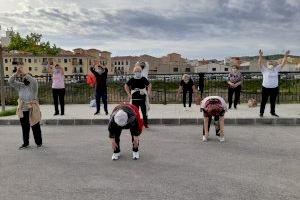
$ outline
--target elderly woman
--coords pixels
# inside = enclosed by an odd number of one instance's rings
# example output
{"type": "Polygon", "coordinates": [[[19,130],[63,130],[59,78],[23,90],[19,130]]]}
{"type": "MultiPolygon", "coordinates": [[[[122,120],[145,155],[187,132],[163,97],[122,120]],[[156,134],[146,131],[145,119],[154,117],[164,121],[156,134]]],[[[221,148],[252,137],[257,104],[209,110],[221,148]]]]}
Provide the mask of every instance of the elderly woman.
{"type": "Polygon", "coordinates": [[[50,66],[48,73],[52,75],[52,90],[54,105],[55,111],[54,115],[59,115],[59,111],[58,104],[59,102],[61,110],[61,115],[64,115],[64,108],[65,104],[64,100],[65,94],[64,70],[62,68],[59,64],[56,64],[54,70],[50,66]]]}
{"type": "Polygon", "coordinates": [[[196,93],[197,91],[193,81],[189,75],[188,74],[184,74],[180,83],[180,86],[179,86],[176,98],[177,98],[178,100],[180,91],[182,91],[183,95],[182,94],[183,100],[183,101],[184,110],[187,111],[189,110],[186,108],[186,96],[188,92],[189,94],[189,109],[191,108],[192,100],[192,96],[194,91],[196,93]]]}
{"type": "Polygon", "coordinates": [[[203,137],[202,139],[204,142],[207,141],[209,134],[209,130],[212,119],[213,116],[214,118],[216,131],[216,135],[219,136],[219,140],[220,142],[224,142],[225,141],[224,132],[224,115],[227,110],[227,105],[225,101],[222,97],[216,96],[208,96],[202,100],[201,105],[200,107],[203,112],[204,117],[203,124],[203,137]]]}
{"type": "Polygon", "coordinates": [[[14,88],[18,91],[19,98],[18,100],[17,115],[19,116],[22,129],[23,137],[23,144],[18,149],[24,149],[29,147],[29,138],[30,128],[31,126],[37,148],[42,146],[42,139],[41,130],[40,126],[41,114],[38,101],[38,84],[36,80],[28,73],[24,71],[23,67],[19,67],[16,72],[9,78],[8,83],[14,88]],[[23,81],[18,81],[17,78],[18,75],[21,75],[23,81]]]}
{"type": "Polygon", "coordinates": [[[128,80],[128,81],[124,86],[124,88],[128,96],[129,100],[131,99],[132,104],[136,106],[139,110],[140,107],[142,112],[143,118],[143,120],[145,128],[148,128],[148,115],[147,113],[149,109],[149,101],[148,94],[150,97],[151,93],[151,84],[146,78],[142,76],[142,68],[138,66],[135,66],[133,72],[134,73],[134,77],[128,80]]]}
{"type": "Polygon", "coordinates": [[[229,109],[231,109],[232,105],[233,94],[235,95],[234,102],[234,107],[236,110],[240,97],[241,88],[242,80],[242,75],[239,69],[238,65],[232,65],[231,70],[229,73],[228,78],[228,82],[227,80],[228,86],[228,97],[229,109]]]}
{"type": "Polygon", "coordinates": [[[258,66],[259,66],[263,76],[262,89],[262,98],[260,108],[260,117],[263,117],[266,103],[268,103],[267,102],[270,95],[270,101],[271,107],[270,112],[272,116],[279,117],[276,113],[275,110],[275,106],[276,100],[279,90],[278,85],[279,82],[278,77],[279,73],[286,63],[287,61],[287,56],[289,55],[290,51],[286,51],[283,59],[281,64],[277,64],[276,62],[272,61],[267,61],[267,62],[263,60],[263,54],[262,50],[259,50],[259,55],[258,66]]]}

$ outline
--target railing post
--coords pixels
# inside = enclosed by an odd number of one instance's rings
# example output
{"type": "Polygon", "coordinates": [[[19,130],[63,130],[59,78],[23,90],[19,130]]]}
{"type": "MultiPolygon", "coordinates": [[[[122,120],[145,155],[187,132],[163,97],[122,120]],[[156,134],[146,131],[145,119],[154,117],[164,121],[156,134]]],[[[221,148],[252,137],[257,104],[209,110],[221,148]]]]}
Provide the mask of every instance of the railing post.
{"type": "Polygon", "coordinates": [[[277,104],[280,104],[280,86],[281,78],[281,74],[278,74],[278,93],[277,104]]]}
{"type": "Polygon", "coordinates": [[[167,99],[166,90],[166,78],[164,74],[164,105],[168,104],[167,103],[167,99]]]}

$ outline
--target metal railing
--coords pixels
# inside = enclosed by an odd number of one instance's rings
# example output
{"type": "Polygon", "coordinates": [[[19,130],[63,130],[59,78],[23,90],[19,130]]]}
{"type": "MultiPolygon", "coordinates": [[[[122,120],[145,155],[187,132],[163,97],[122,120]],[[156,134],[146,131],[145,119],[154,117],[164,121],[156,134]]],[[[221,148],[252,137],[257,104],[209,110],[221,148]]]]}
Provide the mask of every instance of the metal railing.
{"type": "MultiPolygon", "coordinates": [[[[165,104],[172,103],[180,103],[182,98],[176,99],[177,92],[181,79],[181,74],[176,75],[172,74],[153,74],[149,76],[149,80],[152,84],[153,92],[151,99],[151,103],[165,104]]],[[[86,83],[86,75],[67,75],[65,78],[65,85],[66,91],[65,102],[69,104],[80,104],[87,103],[94,98],[94,88],[90,88],[86,83]]],[[[281,72],[279,76],[279,90],[278,103],[300,103],[300,72],[281,72]]],[[[217,95],[222,97],[227,100],[228,96],[228,92],[227,79],[228,73],[204,73],[204,85],[203,96],[217,95]]],[[[240,102],[245,103],[251,98],[256,99],[259,103],[261,100],[261,94],[262,74],[259,72],[242,72],[244,79],[243,81],[240,102]]],[[[125,75],[120,76],[108,76],[107,80],[108,90],[108,103],[118,103],[126,100],[127,96],[124,90],[124,84],[129,80],[131,76],[125,75]]],[[[35,76],[39,84],[39,99],[41,104],[52,104],[53,100],[52,101],[51,76],[35,76]]],[[[6,104],[16,104],[17,94],[13,89],[7,85],[7,78],[5,82],[6,88],[6,104]]],[[[199,74],[190,74],[197,87],[199,84],[199,74]]],[[[200,92],[196,95],[200,96],[200,92]]]]}

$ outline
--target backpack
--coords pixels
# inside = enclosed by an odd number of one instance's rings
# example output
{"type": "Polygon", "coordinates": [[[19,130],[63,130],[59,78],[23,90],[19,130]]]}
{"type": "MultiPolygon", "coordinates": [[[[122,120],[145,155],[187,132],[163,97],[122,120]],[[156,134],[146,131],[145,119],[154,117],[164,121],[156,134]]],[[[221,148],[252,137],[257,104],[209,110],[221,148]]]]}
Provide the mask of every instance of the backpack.
{"type": "Polygon", "coordinates": [[[96,78],[94,74],[90,72],[87,74],[87,84],[91,87],[95,87],[96,83],[96,78]]]}

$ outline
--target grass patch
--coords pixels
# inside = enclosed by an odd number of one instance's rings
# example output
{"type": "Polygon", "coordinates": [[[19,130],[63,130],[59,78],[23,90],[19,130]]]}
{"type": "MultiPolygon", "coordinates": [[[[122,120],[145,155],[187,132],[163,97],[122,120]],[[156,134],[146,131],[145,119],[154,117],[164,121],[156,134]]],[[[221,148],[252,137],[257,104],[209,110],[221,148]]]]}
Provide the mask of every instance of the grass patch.
{"type": "Polygon", "coordinates": [[[12,108],[4,111],[5,112],[0,111],[0,117],[1,117],[7,116],[16,115],[16,109],[18,108],[14,107],[16,108],[12,108]]]}

